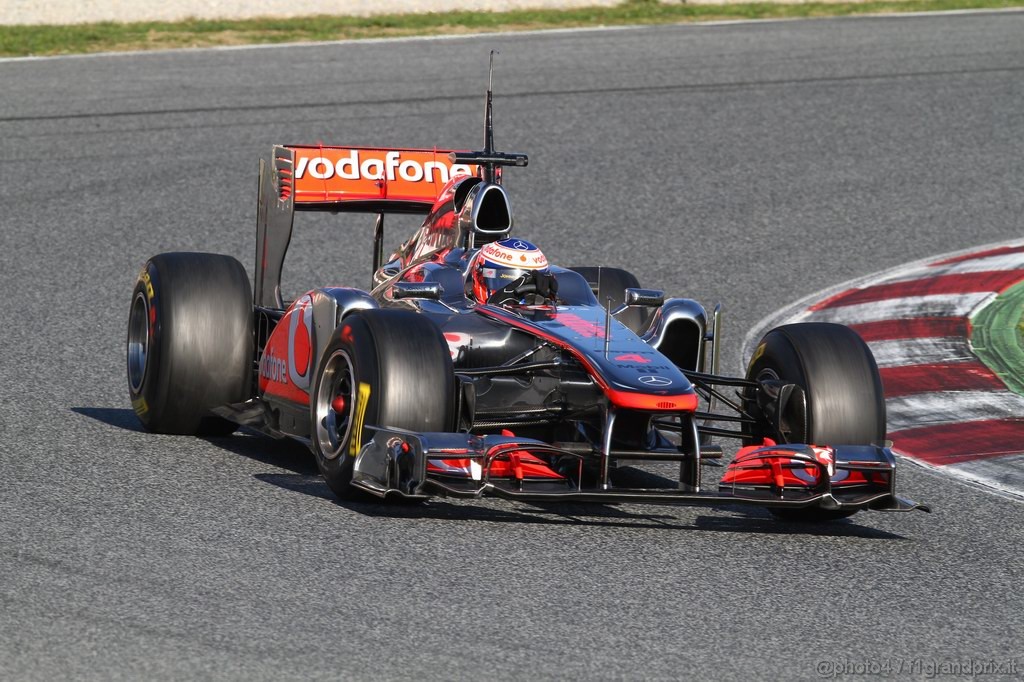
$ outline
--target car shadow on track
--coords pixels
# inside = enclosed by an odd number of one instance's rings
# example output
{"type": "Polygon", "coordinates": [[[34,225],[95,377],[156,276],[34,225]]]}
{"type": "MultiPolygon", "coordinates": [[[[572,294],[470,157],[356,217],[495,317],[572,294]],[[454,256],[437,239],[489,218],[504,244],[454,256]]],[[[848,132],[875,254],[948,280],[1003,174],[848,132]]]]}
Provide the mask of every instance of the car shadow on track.
{"type": "Polygon", "coordinates": [[[826,537],[853,537],[881,540],[903,540],[902,536],[844,520],[822,524],[793,523],[776,520],[766,512],[738,507],[723,507],[719,510],[736,515],[699,515],[690,520],[683,519],[684,513],[672,514],[655,513],[608,505],[581,505],[502,503],[507,509],[477,506],[471,503],[455,504],[435,498],[421,505],[394,506],[377,503],[336,502],[341,506],[361,514],[378,518],[434,519],[456,521],[508,522],[522,524],[561,525],[640,529],[681,530],[746,534],[803,535],[826,537]]]}
{"type": "MultiPolygon", "coordinates": [[[[209,443],[225,450],[274,467],[287,470],[291,474],[267,474],[289,476],[312,481],[323,487],[322,494],[314,495],[333,500],[333,496],[321,477],[312,453],[307,447],[296,441],[289,439],[276,440],[258,433],[245,431],[244,429],[230,436],[204,439],[209,443]]],[[[257,474],[257,479],[264,474],[257,474]]]]}
{"type": "Polygon", "coordinates": [[[641,505],[565,504],[526,503],[495,500],[471,501],[449,501],[442,498],[434,498],[422,503],[385,503],[378,501],[338,501],[317,474],[292,474],[266,473],[254,475],[256,479],[281,488],[328,500],[349,511],[375,518],[555,525],[590,526],[614,528],[686,530],[748,534],[801,535],[825,537],[854,537],[879,540],[902,540],[903,536],[844,520],[817,524],[780,521],[771,516],[766,510],[735,505],[721,507],[722,515],[699,515],[688,521],[680,507],[661,506],[644,509],[641,505]]]}
{"type": "MultiPolygon", "coordinates": [[[[301,475],[313,477],[322,484],[312,453],[300,443],[289,439],[276,440],[255,432],[243,428],[230,436],[201,438],[205,442],[233,453],[301,475]]],[[[141,433],[145,431],[132,409],[120,408],[72,407],[71,411],[121,429],[141,433]]],[[[324,483],[324,497],[331,498],[330,492],[324,483]]]]}
{"type": "Polygon", "coordinates": [[[120,408],[80,407],[71,407],[70,411],[91,418],[103,423],[129,431],[145,432],[138,418],[132,409],[120,408]]]}
{"type": "MultiPolygon", "coordinates": [[[[779,521],[765,510],[731,504],[717,509],[723,514],[699,515],[691,518],[679,507],[661,505],[644,508],[639,505],[567,504],[529,504],[497,500],[469,501],[453,501],[437,498],[418,504],[386,504],[376,501],[338,501],[320,476],[312,453],[300,443],[286,439],[278,441],[244,429],[231,436],[205,439],[211,445],[277,469],[277,471],[254,474],[257,480],[290,491],[326,500],[348,511],[376,518],[582,526],[643,529],[686,530],[749,534],[804,535],[828,537],[855,537],[880,540],[900,540],[902,536],[846,520],[817,524],[779,521]]],[[[125,430],[139,432],[143,431],[132,409],[73,407],[73,412],[125,430]]],[[[641,487],[672,487],[673,480],[632,466],[614,472],[615,481],[622,485],[641,487]]]]}

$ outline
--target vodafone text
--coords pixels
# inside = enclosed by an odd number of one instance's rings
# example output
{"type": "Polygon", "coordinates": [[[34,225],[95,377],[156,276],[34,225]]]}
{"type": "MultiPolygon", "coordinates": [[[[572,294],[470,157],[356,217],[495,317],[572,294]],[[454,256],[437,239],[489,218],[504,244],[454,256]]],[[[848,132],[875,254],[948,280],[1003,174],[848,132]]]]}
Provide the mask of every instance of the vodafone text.
{"type": "Polygon", "coordinates": [[[397,178],[410,182],[435,183],[435,173],[441,183],[447,183],[452,176],[472,174],[470,166],[465,164],[449,164],[444,161],[428,161],[421,163],[412,159],[402,160],[400,151],[387,151],[382,159],[373,157],[361,159],[360,150],[352,149],[348,153],[334,160],[320,156],[299,158],[296,167],[296,179],[302,179],[306,173],[316,179],[326,180],[336,176],[348,180],[382,180],[393,181],[397,178]]]}
{"type": "Polygon", "coordinates": [[[260,375],[267,380],[283,383],[287,382],[287,366],[285,360],[274,356],[273,354],[268,352],[262,358],[260,364],[260,375]]]}

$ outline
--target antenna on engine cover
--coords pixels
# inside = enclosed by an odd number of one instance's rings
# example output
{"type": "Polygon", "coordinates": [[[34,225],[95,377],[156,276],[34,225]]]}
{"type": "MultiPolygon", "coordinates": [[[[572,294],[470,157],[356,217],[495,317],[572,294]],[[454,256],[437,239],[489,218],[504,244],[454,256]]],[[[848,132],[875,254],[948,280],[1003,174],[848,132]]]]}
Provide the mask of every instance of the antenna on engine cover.
{"type": "Polygon", "coordinates": [[[528,156],[524,153],[517,153],[497,152],[494,148],[493,132],[492,91],[493,63],[494,55],[500,53],[491,49],[489,59],[488,82],[485,103],[485,124],[484,150],[474,152],[450,152],[449,157],[452,163],[477,164],[482,166],[483,172],[483,180],[487,183],[500,184],[500,178],[497,170],[497,166],[515,166],[524,167],[528,165],[528,156]]]}
{"type": "MultiPolygon", "coordinates": [[[[493,123],[492,89],[493,67],[493,62],[496,51],[491,49],[489,56],[489,61],[488,82],[485,103],[485,114],[484,123],[485,127],[484,146],[484,154],[494,154],[493,123]]],[[[484,165],[484,181],[491,183],[495,182],[495,165],[489,163],[484,165]]]]}

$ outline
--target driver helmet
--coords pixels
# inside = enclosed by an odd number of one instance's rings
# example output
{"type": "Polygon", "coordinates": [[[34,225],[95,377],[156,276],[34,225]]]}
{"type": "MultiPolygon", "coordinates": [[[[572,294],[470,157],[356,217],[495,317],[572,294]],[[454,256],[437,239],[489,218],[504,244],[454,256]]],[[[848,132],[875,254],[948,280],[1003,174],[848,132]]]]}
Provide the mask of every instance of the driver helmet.
{"type": "Polygon", "coordinates": [[[479,303],[487,303],[496,293],[501,292],[511,285],[518,286],[531,279],[551,280],[547,259],[538,247],[528,241],[518,238],[507,238],[484,245],[478,252],[470,265],[471,296],[479,303]]]}

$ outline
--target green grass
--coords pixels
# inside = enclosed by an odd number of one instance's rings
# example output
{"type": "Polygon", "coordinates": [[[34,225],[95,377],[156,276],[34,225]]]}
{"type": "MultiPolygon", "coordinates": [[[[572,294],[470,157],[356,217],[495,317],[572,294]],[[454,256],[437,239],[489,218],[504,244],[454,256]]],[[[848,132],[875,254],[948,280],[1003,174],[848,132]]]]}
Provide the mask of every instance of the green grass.
{"type": "Polygon", "coordinates": [[[380,37],[525,30],[606,25],[657,24],[732,19],[797,18],[897,12],[1016,7],[1024,6],[1024,0],[875,0],[866,2],[786,4],[758,3],[723,5],[662,4],[655,0],[629,0],[617,6],[556,10],[523,10],[504,12],[479,12],[457,11],[439,13],[378,15],[369,17],[319,16],[285,19],[215,20],[190,20],[179,22],[104,23],[51,26],[0,26],[0,56],[8,57],[251,44],[335,40],[380,37]]]}

